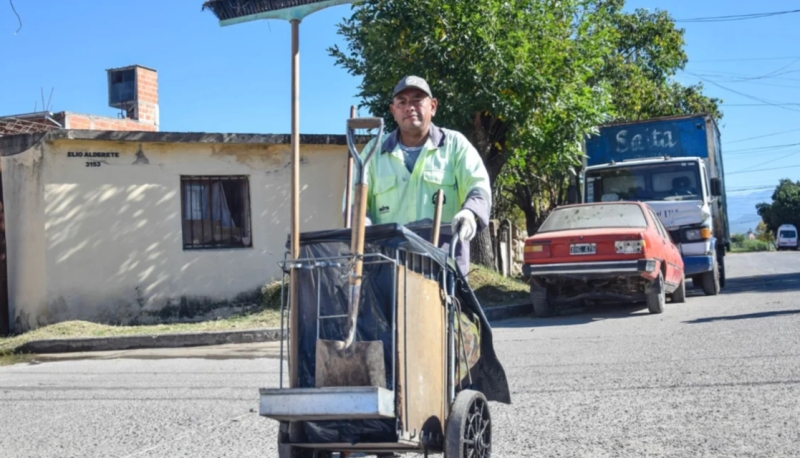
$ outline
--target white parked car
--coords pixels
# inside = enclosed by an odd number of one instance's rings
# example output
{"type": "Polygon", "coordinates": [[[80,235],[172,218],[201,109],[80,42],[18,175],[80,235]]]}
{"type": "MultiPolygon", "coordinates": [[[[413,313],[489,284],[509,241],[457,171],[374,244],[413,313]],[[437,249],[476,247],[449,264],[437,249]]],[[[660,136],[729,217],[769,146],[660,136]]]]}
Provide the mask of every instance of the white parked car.
{"type": "Polygon", "coordinates": [[[796,226],[789,224],[784,224],[778,227],[776,244],[778,250],[789,249],[798,250],[798,232],[796,226]]]}

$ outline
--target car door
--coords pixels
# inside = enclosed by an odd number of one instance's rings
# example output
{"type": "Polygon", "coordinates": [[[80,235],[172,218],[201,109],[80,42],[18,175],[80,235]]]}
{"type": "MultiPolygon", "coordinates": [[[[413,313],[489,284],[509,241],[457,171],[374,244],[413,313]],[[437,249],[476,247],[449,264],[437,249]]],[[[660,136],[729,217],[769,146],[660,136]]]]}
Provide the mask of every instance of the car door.
{"type": "Polygon", "coordinates": [[[676,285],[680,282],[682,275],[681,263],[679,261],[680,255],[668,232],[656,214],[649,208],[650,213],[662,242],[664,261],[666,264],[666,275],[665,282],[676,285]]]}

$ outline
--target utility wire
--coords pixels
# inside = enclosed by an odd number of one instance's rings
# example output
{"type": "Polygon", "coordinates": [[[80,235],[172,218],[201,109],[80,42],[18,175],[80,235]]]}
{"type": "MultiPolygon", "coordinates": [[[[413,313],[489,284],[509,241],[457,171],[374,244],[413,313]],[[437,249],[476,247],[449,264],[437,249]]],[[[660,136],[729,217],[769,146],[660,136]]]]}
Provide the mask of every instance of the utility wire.
{"type": "Polygon", "coordinates": [[[19,27],[15,33],[15,35],[21,30],[22,26],[22,22],[21,18],[17,12],[13,3],[13,0],[9,0],[10,5],[12,9],[12,10],[17,17],[19,22],[19,27]]]}
{"type": "Polygon", "coordinates": [[[734,90],[721,85],[715,82],[702,77],[696,74],[689,72],[685,72],[688,74],[696,77],[704,81],[719,87],[726,90],[737,94],[747,98],[778,107],[789,111],[800,112],[800,110],[790,108],[786,106],[776,105],[772,102],[734,90]]]}
{"type": "Polygon", "coordinates": [[[762,169],[749,170],[741,171],[726,173],[726,175],[738,174],[745,173],[750,173],[766,171],[779,170],[787,169],[792,168],[796,168],[800,167],[800,165],[795,165],[791,166],[778,167],[762,169]]]}
{"type": "Polygon", "coordinates": [[[796,146],[800,145],[800,143],[792,143],[788,144],[772,145],[760,147],[748,148],[733,150],[726,151],[726,153],[747,152],[751,152],[768,150],[784,148],[789,147],[796,146]]]}
{"type": "Polygon", "coordinates": [[[687,22],[691,23],[706,22],[722,22],[737,21],[753,19],[757,19],[776,16],[780,15],[791,14],[800,12],[800,9],[796,10],[792,10],[762,13],[754,13],[739,15],[716,16],[712,17],[705,17],[682,19],[677,20],[674,22],[687,22]]]}
{"type": "MultiPolygon", "coordinates": [[[[755,167],[760,167],[764,165],[770,164],[785,158],[800,154],[800,151],[797,151],[793,152],[775,159],[765,162],[749,167],[747,169],[751,169],[755,167]]],[[[734,174],[747,170],[743,170],[735,172],[731,173],[734,174]]]]}
{"type": "Polygon", "coordinates": [[[759,136],[746,138],[727,142],[725,142],[726,145],[736,143],[743,142],[751,140],[764,138],[793,132],[800,131],[800,128],[796,129],[772,133],[759,136]]]}
{"type": "Polygon", "coordinates": [[[788,56],[784,57],[764,57],[742,58],[716,59],[708,59],[694,60],[690,60],[689,63],[719,62],[730,62],[753,61],[778,60],[796,59],[800,56],[788,56]]]}

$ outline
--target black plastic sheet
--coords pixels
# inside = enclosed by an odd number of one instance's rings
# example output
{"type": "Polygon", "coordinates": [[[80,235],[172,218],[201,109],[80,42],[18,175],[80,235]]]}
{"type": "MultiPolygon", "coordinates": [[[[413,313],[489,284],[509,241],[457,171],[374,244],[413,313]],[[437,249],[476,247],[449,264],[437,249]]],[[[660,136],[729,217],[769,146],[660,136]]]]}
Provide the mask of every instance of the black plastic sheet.
{"type": "MultiPolygon", "coordinates": [[[[393,368],[394,364],[392,322],[395,287],[394,264],[373,255],[378,254],[407,265],[413,270],[440,281],[440,287],[447,290],[446,275],[455,275],[455,295],[461,303],[462,311],[479,317],[481,324],[481,357],[471,371],[472,385],[466,376],[463,381],[464,387],[482,392],[488,400],[510,403],[510,395],[504,370],[494,351],[491,328],[476,297],[454,260],[448,258],[450,225],[443,225],[440,230],[440,249],[429,242],[430,223],[423,222],[413,225],[385,224],[366,227],[361,303],[359,309],[356,341],[383,341],[387,389],[394,390],[393,368]]],[[[346,330],[345,318],[332,318],[317,320],[319,303],[319,316],[346,315],[348,306],[350,240],[352,234],[349,228],[300,234],[301,257],[342,264],[338,266],[298,270],[298,292],[300,347],[298,376],[300,387],[315,387],[315,354],[317,331],[320,339],[341,340],[346,330]]],[[[396,442],[396,420],[361,420],[304,422],[305,443],[358,442],[396,442]]]]}

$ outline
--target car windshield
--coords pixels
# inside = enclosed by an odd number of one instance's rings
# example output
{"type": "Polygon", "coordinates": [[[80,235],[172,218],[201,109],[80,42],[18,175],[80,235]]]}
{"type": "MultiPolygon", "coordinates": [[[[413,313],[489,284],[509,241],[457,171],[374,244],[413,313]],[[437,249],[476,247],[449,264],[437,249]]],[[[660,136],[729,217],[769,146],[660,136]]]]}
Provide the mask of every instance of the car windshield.
{"type": "Polygon", "coordinates": [[[587,202],[640,201],[702,200],[702,185],[698,163],[693,161],[686,162],[632,166],[626,167],[614,167],[606,169],[588,171],[586,175],[586,186],[587,202]]]}
{"type": "Polygon", "coordinates": [[[598,204],[585,206],[565,207],[554,210],[541,226],[538,232],[548,232],[564,230],[614,228],[640,228],[647,227],[645,216],[639,205],[625,204],[598,204]]]}
{"type": "Polygon", "coordinates": [[[784,230],[780,231],[779,236],[782,238],[795,238],[797,233],[793,230],[784,230]]]}

